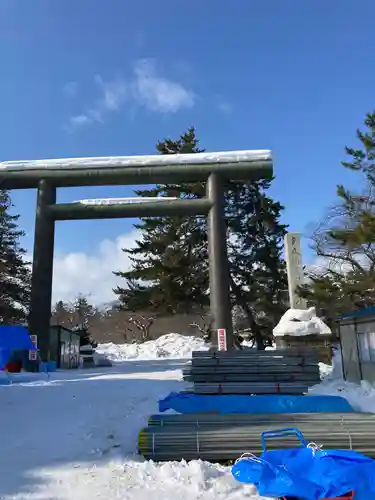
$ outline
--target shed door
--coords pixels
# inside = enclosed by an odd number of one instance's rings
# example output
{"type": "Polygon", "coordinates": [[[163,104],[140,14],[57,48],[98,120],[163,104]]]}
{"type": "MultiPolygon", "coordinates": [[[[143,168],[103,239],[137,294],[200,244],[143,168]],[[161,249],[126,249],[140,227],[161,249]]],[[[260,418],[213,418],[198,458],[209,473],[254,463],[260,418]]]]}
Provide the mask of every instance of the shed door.
{"type": "Polygon", "coordinates": [[[343,366],[343,374],[345,379],[351,382],[358,383],[361,381],[361,373],[359,355],[358,351],[357,336],[355,330],[355,325],[342,325],[340,328],[340,333],[342,354],[343,366]]]}

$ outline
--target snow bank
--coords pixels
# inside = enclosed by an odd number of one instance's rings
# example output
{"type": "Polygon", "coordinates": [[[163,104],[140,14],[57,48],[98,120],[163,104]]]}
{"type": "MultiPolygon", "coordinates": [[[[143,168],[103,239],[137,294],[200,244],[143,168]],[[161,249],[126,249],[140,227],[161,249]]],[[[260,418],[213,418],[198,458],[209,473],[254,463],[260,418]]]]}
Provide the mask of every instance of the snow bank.
{"type": "Polygon", "coordinates": [[[134,486],[128,490],[136,492],[143,489],[143,495],[131,497],[135,500],[143,500],[150,497],[159,500],[171,500],[177,498],[184,500],[245,500],[257,500],[265,497],[259,497],[254,486],[236,482],[231,473],[231,468],[200,461],[192,461],[188,462],[169,462],[162,464],[156,464],[152,462],[126,464],[123,471],[124,477],[123,481],[134,486]]]}
{"type": "Polygon", "coordinates": [[[334,349],[333,360],[332,366],[319,363],[322,381],[321,383],[309,389],[309,394],[314,395],[320,394],[327,395],[334,395],[344,397],[356,411],[375,413],[375,384],[364,381],[359,385],[345,381],[342,376],[342,371],[341,354],[339,349],[334,349]]]}
{"type": "Polygon", "coordinates": [[[95,366],[98,367],[108,367],[112,366],[112,364],[111,360],[107,357],[105,353],[101,352],[96,352],[96,350],[93,354],[93,361],[95,366]]]}
{"type": "Polygon", "coordinates": [[[182,462],[169,462],[158,464],[151,461],[143,462],[129,460],[124,464],[116,460],[89,467],[79,464],[74,467],[59,467],[55,469],[45,469],[38,472],[37,479],[42,483],[30,496],[22,494],[8,499],[11,500],[109,500],[146,500],[151,498],[157,500],[273,500],[258,495],[254,486],[237,482],[231,474],[231,468],[200,461],[182,462]]]}
{"type": "Polygon", "coordinates": [[[141,344],[125,344],[119,345],[111,343],[101,344],[97,347],[97,352],[105,355],[109,360],[118,362],[130,360],[152,360],[162,358],[177,359],[190,358],[193,351],[202,350],[208,350],[209,346],[204,343],[203,339],[192,336],[185,336],[178,334],[171,333],[162,336],[155,340],[145,342],[141,344]]]}
{"type": "Polygon", "coordinates": [[[347,382],[340,378],[336,378],[332,376],[328,375],[321,383],[309,389],[309,394],[314,395],[320,394],[329,395],[334,395],[344,397],[356,411],[375,413],[375,386],[369,383],[364,381],[359,385],[347,382]]]}
{"type": "Polygon", "coordinates": [[[306,310],[294,309],[290,309],[283,315],[278,324],[273,331],[274,336],[281,336],[286,335],[297,336],[301,336],[319,334],[331,334],[331,330],[321,319],[317,317],[315,308],[312,307],[306,310]]]}

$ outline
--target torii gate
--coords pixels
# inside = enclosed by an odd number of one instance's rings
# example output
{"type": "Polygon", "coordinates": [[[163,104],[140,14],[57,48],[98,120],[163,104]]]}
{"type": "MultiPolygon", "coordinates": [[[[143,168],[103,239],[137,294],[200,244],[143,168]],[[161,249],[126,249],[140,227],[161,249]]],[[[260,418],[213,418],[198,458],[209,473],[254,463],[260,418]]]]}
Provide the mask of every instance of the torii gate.
{"type": "Polygon", "coordinates": [[[215,329],[226,330],[227,349],[233,348],[233,333],[230,303],[224,198],[224,182],[230,180],[257,180],[271,177],[273,172],[271,151],[267,150],[240,151],[142,156],[84,158],[0,162],[0,189],[38,189],[36,213],[32,277],[32,287],[29,323],[30,333],[37,334],[41,357],[44,361],[49,359],[49,333],[51,313],[55,221],[85,219],[153,217],[167,215],[208,216],[209,275],[211,312],[213,316],[215,329]],[[207,181],[207,196],[201,199],[182,199],[150,201],[139,203],[119,201],[104,204],[93,201],[56,204],[56,192],[58,187],[70,187],[110,185],[162,184],[207,181]]]}

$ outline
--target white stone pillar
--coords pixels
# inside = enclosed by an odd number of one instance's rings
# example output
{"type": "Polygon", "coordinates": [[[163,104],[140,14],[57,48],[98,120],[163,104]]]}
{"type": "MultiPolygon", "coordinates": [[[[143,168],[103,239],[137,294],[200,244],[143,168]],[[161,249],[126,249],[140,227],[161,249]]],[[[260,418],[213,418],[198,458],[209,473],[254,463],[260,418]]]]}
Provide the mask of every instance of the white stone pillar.
{"type": "Polygon", "coordinates": [[[304,277],[302,260],[301,249],[301,237],[300,233],[287,233],[284,239],[286,263],[287,267],[288,285],[290,308],[297,309],[306,309],[307,305],[306,300],[299,297],[296,292],[298,286],[301,286],[304,282],[304,277]]]}

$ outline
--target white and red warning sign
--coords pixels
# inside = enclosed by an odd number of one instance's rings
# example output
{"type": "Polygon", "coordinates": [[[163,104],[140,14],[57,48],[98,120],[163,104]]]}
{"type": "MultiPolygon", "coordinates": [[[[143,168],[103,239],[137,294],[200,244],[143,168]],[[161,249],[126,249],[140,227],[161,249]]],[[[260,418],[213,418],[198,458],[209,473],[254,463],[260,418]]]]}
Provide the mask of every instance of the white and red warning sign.
{"type": "Polygon", "coordinates": [[[221,351],[226,351],[227,349],[227,342],[226,329],[219,329],[217,330],[218,344],[218,350],[221,351]]]}
{"type": "MultiPolygon", "coordinates": [[[[29,360],[33,361],[37,360],[37,350],[33,350],[34,351],[29,351],[29,360]]],[[[35,347],[37,349],[37,335],[30,335],[30,336],[32,343],[35,347]]]]}

